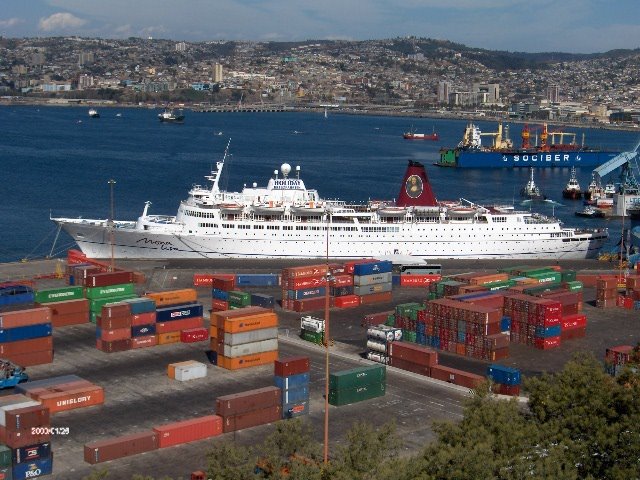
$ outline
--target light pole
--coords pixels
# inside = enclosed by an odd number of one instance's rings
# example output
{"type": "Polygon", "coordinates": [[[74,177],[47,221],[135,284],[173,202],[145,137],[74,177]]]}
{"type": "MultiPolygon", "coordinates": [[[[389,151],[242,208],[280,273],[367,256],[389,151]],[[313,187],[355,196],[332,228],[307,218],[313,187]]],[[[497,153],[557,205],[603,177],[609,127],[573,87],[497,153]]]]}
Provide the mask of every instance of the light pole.
{"type": "Polygon", "coordinates": [[[325,405],[324,428],[324,464],[328,465],[329,447],[329,340],[329,313],[330,307],[329,285],[330,281],[329,262],[329,239],[330,223],[329,214],[327,211],[326,254],[326,266],[327,270],[326,274],[325,293],[325,309],[324,313],[325,327],[324,337],[325,349],[325,405]]]}
{"type": "Polygon", "coordinates": [[[109,237],[111,252],[110,270],[112,273],[115,269],[114,256],[114,186],[116,182],[114,179],[111,179],[107,182],[110,186],[110,217],[108,223],[109,233],[109,237]]]}

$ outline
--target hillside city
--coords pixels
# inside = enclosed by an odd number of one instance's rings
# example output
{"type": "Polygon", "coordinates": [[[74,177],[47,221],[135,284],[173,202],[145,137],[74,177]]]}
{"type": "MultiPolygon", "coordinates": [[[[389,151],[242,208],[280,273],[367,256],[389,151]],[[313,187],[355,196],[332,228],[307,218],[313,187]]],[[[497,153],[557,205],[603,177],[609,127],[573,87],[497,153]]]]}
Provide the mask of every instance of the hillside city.
{"type": "Polygon", "coordinates": [[[552,53],[535,54],[487,51],[445,41],[413,37],[365,41],[247,42],[216,41],[191,43],[148,38],[110,39],[57,37],[53,38],[0,38],[0,102],[99,103],[158,104],[173,102],[193,108],[215,108],[219,106],[279,105],[285,108],[315,108],[370,109],[401,114],[440,113],[470,113],[524,119],[551,120],[637,126],[640,122],[640,50],[623,50],[587,55],[552,53]]]}

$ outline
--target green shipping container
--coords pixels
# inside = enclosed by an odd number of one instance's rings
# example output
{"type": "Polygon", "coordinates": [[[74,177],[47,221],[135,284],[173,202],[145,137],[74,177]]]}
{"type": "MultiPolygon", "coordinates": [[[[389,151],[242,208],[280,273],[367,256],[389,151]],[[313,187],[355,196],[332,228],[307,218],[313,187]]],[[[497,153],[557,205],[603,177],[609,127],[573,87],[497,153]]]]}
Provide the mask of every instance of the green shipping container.
{"type": "Polygon", "coordinates": [[[336,406],[346,405],[367,400],[385,395],[386,387],[385,383],[373,383],[368,385],[364,385],[356,388],[334,389],[330,389],[329,394],[329,404],[336,406]]]}
{"type": "Polygon", "coordinates": [[[579,291],[583,290],[583,283],[580,281],[567,281],[565,284],[567,289],[570,291],[579,291]]]}
{"type": "Polygon", "coordinates": [[[534,267],[532,267],[528,265],[519,265],[521,266],[506,267],[496,270],[500,273],[507,273],[510,275],[519,275],[519,272],[532,269],[534,267]]]}
{"type": "Polygon", "coordinates": [[[5,445],[0,445],[0,467],[11,467],[12,465],[12,452],[10,448],[5,445]]]}
{"type": "Polygon", "coordinates": [[[426,308],[422,304],[415,302],[411,302],[413,303],[408,303],[396,305],[396,314],[402,316],[407,316],[414,312],[417,313],[417,311],[426,308]]]}
{"type": "Polygon", "coordinates": [[[329,385],[329,389],[351,389],[360,387],[366,385],[377,383],[386,383],[386,366],[377,364],[379,365],[367,365],[347,370],[337,372],[330,374],[329,385]]]}
{"type": "Polygon", "coordinates": [[[549,271],[547,272],[543,272],[539,273],[529,274],[527,276],[534,279],[538,280],[541,284],[545,283],[546,284],[556,284],[560,283],[561,279],[561,272],[549,271]]]}
{"type": "Polygon", "coordinates": [[[314,343],[322,345],[324,342],[324,333],[322,332],[314,332],[302,329],[301,334],[301,338],[304,340],[314,343]]]}
{"type": "Polygon", "coordinates": [[[125,283],[127,284],[122,284],[100,287],[92,287],[86,289],[86,297],[91,300],[96,300],[104,298],[120,296],[131,295],[135,296],[135,284],[131,283],[125,283]]]}
{"type": "Polygon", "coordinates": [[[507,289],[511,287],[516,285],[516,281],[514,280],[503,280],[505,281],[500,281],[492,282],[482,285],[490,291],[500,290],[503,289],[507,289]]]}
{"type": "Polygon", "coordinates": [[[577,275],[576,271],[572,270],[565,270],[560,272],[561,274],[561,281],[564,282],[572,282],[576,281],[577,275]]]}
{"type": "Polygon", "coordinates": [[[522,293],[528,295],[536,296],[545,292],[556,291],[560,291],[564,288],[559,284],[547,283],[543,283],[543,284],[531,286],[531,287],[524,289],[522,293]]]}
{"type": "Polygon", "coordinates": [[[95,313],[99,315],[103,306],[109,303],[116,303],[124,300],[137,297],[134,295],[122,295],[124,296],[106,297],[108,298],[93,299],[89,301],[90,307],[90,311],[95,313]]]}
{"type": "Polygon", "coordinates": [[[230,306],[241,307],[251,306],[251,294],[246,292],[238,291],[230,291],[228,294],[228,301],[230,306]]]}
{"type": "Polygon", "coordinates": [[[386,320],[385,325],[390,326],[394,326],[395,324],[395,315],[393,314],[389,314],[391,315],[388,315],[386,320]]]}
{"type": "Polygon", "coordinates": [[[531,268],[520,271],[520,276],[524,276],[532,278],[537,275],[549,273],[558,273],[560,272],[556,272],[553,268],[549,267],[544,267],[542,268],[531,268]]]}
{"type": "Polygon", "coordinates": [[[59,288],[38,290],[35,293],[35,302],[40,304],[64,301],[69,300],[81,299],[84,298],[84,287],[80,286],[68,286],[59,288]]]}

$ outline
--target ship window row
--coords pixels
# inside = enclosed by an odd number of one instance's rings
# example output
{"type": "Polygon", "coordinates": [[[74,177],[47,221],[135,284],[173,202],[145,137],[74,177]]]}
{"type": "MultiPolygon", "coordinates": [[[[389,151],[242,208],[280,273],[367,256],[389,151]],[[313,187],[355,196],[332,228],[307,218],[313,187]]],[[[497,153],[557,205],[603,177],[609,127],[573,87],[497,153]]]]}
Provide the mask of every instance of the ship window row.
{"type": "Polygon", "coordinates": [[[186,212],[187,216],[190,216],[200,218],[214,218],[215,214],[211,212],[203,212],[187,210],[186,212]]]}
{"type": "Polygon", "coordinates": [[[399,232],[400,228],[398,227],[377,227],[379,226],[374,227],[362,226],[362,231],[366,233],[389,232],[399,232]]]}
{"type": "Polygon", "coordinates": [[[501,222],[499,223],[507,222],[507,217],[493,217],[493,221],[496,222],[501,222]]]}
{"type": "Polygon", "coordinates": [[[231,229],[235,228],[235,225],[233,224],[228,224],[222,223],[224,224],[221,224],[223,228],[231,228],[231,229]]]}
{"type": "Polygon", "coordinates": [[[218,224],[212,223],[198,223],[198,227],[203,228],[218,228],[218,224]]]}
{"type": "Polygon", "coordinates": [[[236,227],[239,229],[251,229],[251,226],[250,225],[240,224],[236,227]]]}

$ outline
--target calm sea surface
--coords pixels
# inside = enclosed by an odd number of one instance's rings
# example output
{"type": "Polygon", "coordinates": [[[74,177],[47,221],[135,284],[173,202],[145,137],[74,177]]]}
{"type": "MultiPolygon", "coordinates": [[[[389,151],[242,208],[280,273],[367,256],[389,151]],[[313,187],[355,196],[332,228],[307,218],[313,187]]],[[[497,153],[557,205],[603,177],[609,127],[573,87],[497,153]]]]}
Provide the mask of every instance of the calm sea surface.
{"type": "MultiPolygon", "coordinates": [[[[114,206],[116,219],[135,219],[142,211],[145,201],[152,201],[151,213],[173,215],[193,183],[206,184],[204,177],[222,156],[227,142],[231,138],[230,155],[220,184],[231,191],[256,182],[262,186],[282,163],[301,166],[301,175],[308,188],[317,188],[322,197],[358,201],[370,199],[391,199],[397,196],[408,159],[424,162],[438,199],[464,198],[480,203],[520,204],[519,190],[528,181],[528,169],[462,170],[439,168],[431,165],[437,160],[440,146],[454,146],[460,140],[466,121],[353,115],[304,113],[196,113],[186,110],[186,122],[181,125],[160,124],[156,115],[161,110],[128,108],[101,108],[99,119],[89,119],[87,107],[0,107],[0,199],[0,262],[48,256],[57,230],[49,215],[91,218],[108,218],[110,206],[109,179],[115,179],[114,206]],[[430,133],[434,127],[441,141],[406,141],[401,134],[413,126],[417,132],[430,133]]],[[[557,216],[569,226],[608,226],[612,235],[611,248],[620,239],[621,220],[584,219],[573,216],[582,202],[562,200],[561,192],[570,175],[569,168],[537,169],[535,180],[547,197],[559,203],[522,204],[522,208],[557,216]]],[[[584,131],[588,145],[630,150],[640,138],[640,133],[597,129],[566,129],[577,133],[579,142],[584,131]]],[[[61,256],[74,244],[68,236],[61,234],[53,251],[54,256],[61,256]]],[[[591,169],[578,170],[578,178],[584,190],[591,179],[591,169]]],[[[511,124],[511,138],[519,144],[521,125],[511,124]]],[[[478,122],[485,132],[496,131],[496,122],[478,122]]]]}

